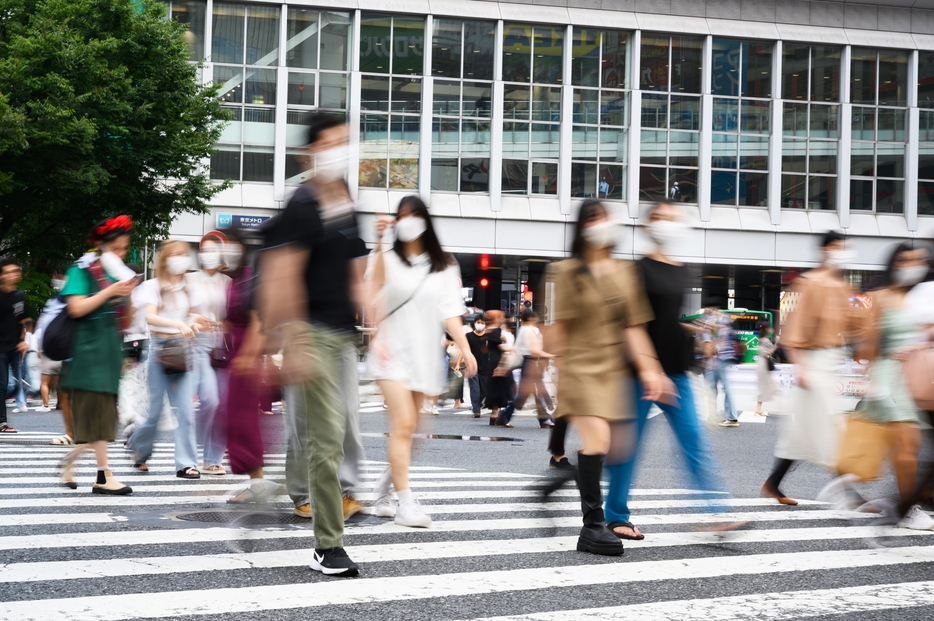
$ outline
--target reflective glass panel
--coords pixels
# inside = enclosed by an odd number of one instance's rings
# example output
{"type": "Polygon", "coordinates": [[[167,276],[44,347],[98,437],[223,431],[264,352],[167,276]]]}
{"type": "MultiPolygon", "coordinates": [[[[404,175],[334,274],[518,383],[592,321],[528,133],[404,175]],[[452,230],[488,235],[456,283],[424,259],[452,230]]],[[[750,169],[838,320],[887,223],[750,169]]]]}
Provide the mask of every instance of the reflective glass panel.
{"type": "Polygon", "coordinates": [[[322,21],[320,41],[320,68],[325,70],[348,71],[350,67],[350,42],[352,21],[350,14],[328,11],[323,11],[322,16],[322,21]]]}
{"type": "Polygon", "coordinates": [[[647,90],[668,91],[669,63],[669,53],[670,41],[669,37],[643,36],[641,40],[640,61],[640,74],[639,78],[641,89],[647,90]]]}
{"type": "Polygon", "coordinates": [[[750,41],[742,44],[743,63],[742,74],[742,93],[743,97],[772,98],[772,52],[773,44],[769,42],[750,41]]]}
{"type": "Polygon", "coordinates": [[[521,86],[506,84],[504,87],[504,119],[528,120],[530,117],[530,88],[527,86],[521,86]]]}
{"type": "Polygon", "coordinates": [[[390,69],[392,49],[392,19],[388,16],[378,14],[362,13],[360,28],[360,71],[370,73],[389,73],[390,69]]]}
{"type": "Polygon", "coordinates": [[[502,163],[502,169],[501,192],[505,194],[526,194],[528,191],[528,161],[524,160],[512,160],[504,159],[502,163]]]}
{"type": "Polygon", "coordinates": [[[641,121],[642,127],[651,128],[659,128],[663,129],[668,127],[668,108],[669,96],[662,94],[644,94],[642,98],[641,115],[641,121]]]}
{"type": "Polygon", "coordinates": [[[460,192],[489,192],[489,159],[483,158],[465,158],[461,160],[460,177],[460,192]]]}
{"type": "Polygon", "coordinates": [[[323,108],[342,109],[346,109],[347,105],[347,74],[319,73],[319,107],[323,108]]]}
{"type": "Polygon", "coordinates": [[[810,121],[809,125],[811,138],[838,138],[839,132],[838,128],[839,106],[833,105],[831,106],[811,104],[810,109],[810,121]]]}
{"type": "Polygon", "coordinates": [[[600,53],[603,33],[597,30],[575,27],[573,32],[572,51],[572,84],[577,86],[600,87],[600,80],[601,58],[600,53]]]}
{"type": "Polygon", "coordinates": [[[739,172],[738,206],[747,206],[768,207],[768,175],[763,173],[739,172]]]}
{"type": "MultiPolygon", "coordinates": [[[[433,86],[433,103],[432,110],[433,114],[452,115],[460,115],[461,89],[461,83],[458,81],[435,80],[433,86]]],[[[369,78],[363,78],[364,83],[369,78]]]]}
{"type": "Polygon", "coordinates": [[[490,119],[492,115],[492,103],[491,99],[492,89],[492,84],[488,83],[465,82],[463,84],[462,107],[462,115],[467,116],[490,119]]]}
{"type": "Polygon", "coordinates": [[[503,24],[503,80],[507,82],[530,82],[531,78],[532,54],[532,27],[525,24],[508,22],[503,24]]]}
{"type": "MultiPolygon", "coordinates": [[[[261,6],[250,5],[247,10],[246,55],[245,61],[247,65],[274,66],[278,64],[279,18],[279,7],[261,6]]],[[[244,176],[246,177],[247,156],[244,152],[244,176]]]]}
{"type": "Polygon", "coordinates": [[[545,84],[561,84],[563,71],[562,69],[565,28],[560,26],[534,26],[533,31],[533,82],[545,84]]]}
{"type": "Polygon", "coordinates": [[[730,171],[721,171],[715,170],[711,172],[711,203],[718,205],[735,205],[737,192],[737,176],[736,172],[730,171]]]}
{"type": "Polygon", "coordinates": [[[735,169],[737,165],[738,136],[734,134],[714,134],[712,137],[712,167],[716,168],[735,169]]]}
{"type": "Polygon", "coordinates": [[[441,159],[433,158],[431,165],[431,191],[457,191],[458,187],[458,161],[456,158],[452,159],[441,159]]]}
{"type": "Polygon", "coordinates": [[[697,170],[679,169],[669,169],[668,199],[676,202],[697,203],[697,170]]]}
{"type": "Polygon", "coordinates": [[[882,50],[879,56],[879,71],[878,104],[885,106],[907,106],[908,93],[907,89],[908,61],[908,52],[898,51],[882,50]]]}
{"type": "Polygon", "coordinates": [[[876,176],[880,177],[897,178],[904,178],[905,174],[905,168],[904,164],[905,156],[905,146],[894,144],[877,144],[876,176]]]}
{"type": "Polygon", "coordinates": [[[616,31],[605,31],[603,35],[603,42],[601,64],[602,81],[601,86],[607,88],[625,88],[627,84],[627,72],[628,68],[626,55],[628,34],[616,31]]]}
{"type": "Polygon", "coordinates": [[[466,21],[464,25],[464,39],[463,70],[462,77],[466,79],[487,80],[493,80],[493,72],[495,41],[495,22],[482,22],[466,21]]]}
{"type": "Polygon", "coordinates": [[[319,14],[318,10],[314,9],[298,8],[292,7],[288,9],[287,26],[286,53],[286,66],[291,67],[314,69],[318,67],[318,44],[319,26],[318,22],[319,14]]]}
{"type": "Polygon", "coordinates": [[[668,162],[666,158],[667,152],[667,132],[662,131],[642,130],[640,144],[640,161],[644,164],[651,164],[664,165],[668,162]]]}
{"type": "Polygon", "coordinates": [[[572,131],[572,159],[579,160],[597,160],[598,129],[595,127],[579,126],[575,125],[572,131]]]}
{"type": "MultiPolygon", "coordinates": [[[[392,48],[392,73],[402,75],[422,75],[424,67],[424,45],[425,41],[424,28],[424,20],[420,18],[405,18],[395,17],[393,21],[392,48]]],[[[394,187],[392,178],[393,170],[393,165],[390,161],[390,187],[394,187]]]]}
{"type": "Polygon", "coordinates": [[[782,208],[804,208],[806,205],[805,201],[806,191],[806,183],[807,177],[804,175],[792,175],[782,174],[781,203],[782,208]]]}
{"type": "Polygon", "coordinates": [[[598,171],[598,196],[602,198],[606,198],[618,200],[622,200],[625,190],[625,175],[626,171],[624,166],[600,164],[598,171]]]}
{"type": "MultiPolygon", "coordinates": [[[[244,57],[244,41],[245,7],[241,5],[221,3],[214,3],[212,19],[212,47],[211,60],[216,63],[223,63],[242,64],[244,57]]],[[[237,176],[239,179],[239,168],[237,176]]]]}
{"type": "Polygon", "coordinates": [[[462,22],[453,20],[435,19],[433,23],[432,55],[431,59],[432,65],[432,75],[438,77],[461,78],[462,38],[462,22]]]}
{"type": "Polygon", "coordinates": [[[850,172],[851,176],[862,176],[869,177],[874,176],[875,166],[875,151],[873,143],[866,143],[854,142],[851,147],[851,167],[850,172]]]}
{"type": "Polygon", "coordinates": [[[714,38],[713,43],[712,60],[711,90],[714,95],[736,96],[740,95],[740,86],[741,74],[740,70],[742,45],[740,41],[714,38]]]}
{"type": "Polygon", "coordinates": [[[934,182],[920,182],[918,185],[918,211],[919,215],[934,215],[934,182]]]}
{"type": "Polygon", "coordinates": [[[740,168],[748,170],[768,170],[768,165],[769,143],[768,138],[764,137],[750,136],[742,136],[740,144],[740,168]]]}
{"type": "Polygon", "coordinates": [[[741,114],[740,131],[744,133],[765,134],[769,134],[770,126],[770,103],[765,101],[747,100],[744,99],[741,104],[741,114]]]}
{"type": "Polygon", "coordinates": [[[244,147],[243,156],[243,181],[248,182],[265,182],[269,183],[273,182],[274,162],[273,147],[244,147]]]}
{"type": "Polygon", "coordinates": [[[918,106],[922,108],[934,108],[934,51],[919,51],[918,78],[918,106]]]}
{"type": "Polygon", "coordinates": [[[570,180],[571,190],[571,196],[577,198],[584,198],[595,197],[597,190],[597,164],[572,163],[570,180]]]}
{"type": "Polygon", "coordinates": [[[667,168],[662,168],[642,166],[639,170],[640,174],[639,184],[639,192],[640,200],[645,201],[657,201],[666,198],[667,194],[667,168]]]}
{"type": "Polygon", "coordinates": [[[361,110],[389,112],[389,92],[390,78],[384,77],[363,76],[361,80],[361,110]]]}
{"type": "MultiPolygon", "coordinates": [[[[810,48],[806,45],[783,43],[782,50],[782,99],[808,100],[809,70],[809,62],[810,48]]],[[[803,193],[801,198],[803,202],[803,193]]]]}
{"type": "Polygon", "coordinates": [[[626,162],[628,154],[628,134],[625,130],[619,129],[612,129],[600,128],[599,158],[603,162],[626,162]]]}
{"type": "Polygon", "coordinates": [[[713,127],[715,132],[737,132],[739,116],[739,100],[735,99],[731,99],[713,98],[713,127]]]}
{"type": "Polygon", "coordinates": [[[206,14],[206,3],[202,0],[173,0],[171,15],[174,20],[186,27],[185,38],[189,46],[191,61],[199,61],[204,58],[204,41],[206,14]]]}
{"type": "Polygon", "coordinates": [[[852,51],[850,87],[851,91],[851,102],[874,105],[876,103],[877,55],[877,50],[853,47],[852,51]]]}
{"type": "Polygon", "coordinates": [[[393,78],[391,84],[391,110],[394,112],[403,112],[413,114],[418,114],[421,110],[421,80],[410,78],[393,78]]]}
{"type": "Polygon", "coordinates": [[[808,209],[836,210],[836,201],[835,197],[836,189],[836,177],[828,177],[810,176],[808,179],[808,209]]]}
{"type": "Polygon", "coordinates": [[[863,107],[855,106],[852,108],[851,121],[851,136],[853,140],[866,140],[871,141],[875,140],[875,118],[876,108],[872,107],[863,107]]]}
{"type": "Polygon", "coordinates": [[[882,141],[891,141],[904,142],[906,139],[906,111],[897,109],[878,108],[878,131],[877,140],[882,141]]]}
{"type": "Polygon", "coordinates": [[[783,103],[783,113],[782,117],[783,135],[790,136],[807,137],[808,104],[783,103]]]}
{"type": "Polygon", "coordinates": [[[816,46],[812,48],[811,69],[811,86],[810,101],[839,101],[839,69],[841,52],[841,48],[816,46]]]}
{"type": "Polygon", "coordinates": [[[627,107],[627,97],[625,91],[602,90],[600,96],[600,124],[604,126],[615,126],[620,127],[626,125],[628,120],[627,107]]]}
{"type": "Polygon", "coordinates": [[[530,193],[535,194],[540,194],[557,195],[557,190],[558,164],[546,162],[532,162],[530,179],[531,183],[530,193]]]}
{"type": "Polygon", "coordinates": [[[884,179],[878,179],[876,183],[876,213],[904,213],[904,182],[900,180],[884,179]]]}
{"type": "Polygon", "coordinates": [[[698,164],[698,144],[699,134],[692,132],[679,132],[673,131],[669,133],[669,165],[676,166],[687,166],[696,167],[698,164]]]}
{"type": "Polygon", "coordinates": [[[852,179],[850,182],[850,209],[858,211],[871,211],[873,208],[873,180],[864,180],[852,179]]]}
{"type": "Polygon", "coordinates": [[[700,105],[701,101],[699,97],[671,95],[671,106],[670,125],[671,129],[680,129],[699,130],[701,117],[700,112],[700,105]]]}
{"type": "Polygon", "coordinates": [[[674,36],[672,40],[672,60],[673,70],[671,74],[671,92],[700,93],[702,84],[701,73],[703,40],[699,38],[674,36]]]}

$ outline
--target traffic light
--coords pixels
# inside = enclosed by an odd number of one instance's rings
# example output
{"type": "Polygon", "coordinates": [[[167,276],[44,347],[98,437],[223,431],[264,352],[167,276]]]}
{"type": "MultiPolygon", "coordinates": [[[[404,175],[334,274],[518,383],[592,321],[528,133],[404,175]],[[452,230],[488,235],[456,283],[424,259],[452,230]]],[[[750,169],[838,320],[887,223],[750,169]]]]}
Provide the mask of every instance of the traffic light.
{"type": "Polygon", "coordinates": [[[528,285],[524,283],[523,286],[522,301],[524,308],[529,309],[533,306],[533,292],[529,290],[528,285]]]}
{"type": "Polygon", "coordinates": [[[490,261],[489,256],[484,254],[480,256],[479,264],[480,270],[487,270],[490,265],[490,261]]]}
{"type": "Polygon", "coordinates": [[[489,284],[489,279],[485,277],[484,277],[479,280],[479,286],[482,288],[487,288],[489,284]]]}

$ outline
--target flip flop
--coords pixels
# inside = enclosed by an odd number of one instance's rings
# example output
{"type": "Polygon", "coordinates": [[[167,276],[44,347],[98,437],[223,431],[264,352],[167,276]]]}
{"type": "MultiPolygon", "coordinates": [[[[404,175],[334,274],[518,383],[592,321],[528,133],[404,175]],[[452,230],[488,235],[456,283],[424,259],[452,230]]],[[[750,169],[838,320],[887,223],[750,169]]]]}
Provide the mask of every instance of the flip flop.
{"type": "Polygon", "coordinates": [[[645,539],[644,534],[634,535],[628,535],[616,532],[614,528],[621,527],[625,527],[630,529],[635,533],[636,528],[632,523],[627,521],[628,522],[613,522],[606,525],[617,538],[624,540],[640,541],[645,539]]]}
{"type": "Polygon", "coordinates": [[[14,428],[10,426],[6,423],[2,423],[1,425],[0,423],[0,433],[18,433],[18,431],[14,428]]]}

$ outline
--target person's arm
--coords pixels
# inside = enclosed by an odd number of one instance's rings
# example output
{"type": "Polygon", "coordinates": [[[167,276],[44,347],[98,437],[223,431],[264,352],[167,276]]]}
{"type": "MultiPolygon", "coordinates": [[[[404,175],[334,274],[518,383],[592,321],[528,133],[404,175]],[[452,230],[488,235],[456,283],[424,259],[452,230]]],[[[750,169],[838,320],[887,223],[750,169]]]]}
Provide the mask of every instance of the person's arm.
{"type": "Polygon", "coordinates": [[[250,310],[249,319],[249,324],[245,333],[243,344],[234,359],[230,364],[231,369],[234,374],[252,374],[259,368],[259,357],[264,353],[267,340],[258,313],[250,310]]]}
{"type": "Polygon", "coordinates": [[[70,316],[77,319],[86,316],[95,311],[99,308],[108,300],[115,297],[127,297],[131,294],[135,284],[135,279],[112,284],[92,295],[69,295],[67,302],[67,310],[70,316]]]}
{"type": "Polygon", "coordinates": [[[191,337],[195,334],[193,330],[185,321],[165,318],[158,315],[158,307],[154,304],[146,304],[146,316],[147,322],[150,326],[155,327],[177,328],[182,336],[187,337],[191,337]]]}
{"type": "Polygon", "coordinates": [[[651,401],[662,401],[668,403],[674,403],[677,398],[677,392],[672,381],[665,375],[658,358],[657,353],[648,334],[645,324],[630,326],[624,329],[625,339],[632,360],[644,389],[643,399],[651,401]]]}
{"type": "Polygon", "coordinates": [[[446,329],[460,349],[464,358],[466,365],[466,373],[467,377],[472,377],[476,375],[478,369],[477,362],[470,350],[470,348],[465,335],[460,328],[462,324],[462,320],[460,316],[447,318],[444,323],[446,329]]]}

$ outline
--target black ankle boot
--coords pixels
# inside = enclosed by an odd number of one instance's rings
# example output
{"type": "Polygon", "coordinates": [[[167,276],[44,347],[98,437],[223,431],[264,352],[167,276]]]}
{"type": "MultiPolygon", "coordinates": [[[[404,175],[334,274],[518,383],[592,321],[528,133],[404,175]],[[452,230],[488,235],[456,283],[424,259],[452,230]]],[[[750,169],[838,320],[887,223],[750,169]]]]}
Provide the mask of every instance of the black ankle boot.
{"type": "Polygon", "coordinates": [[[622,555],[624,551],[622,543],[606,525],[603,511],[602,494],[600,485],[604,455],[585,455],[578,452],[578,485],[580,492],[583,517],[583,526],[581,530],[577,546],[578,551],[610,556],[622,555]]]}

